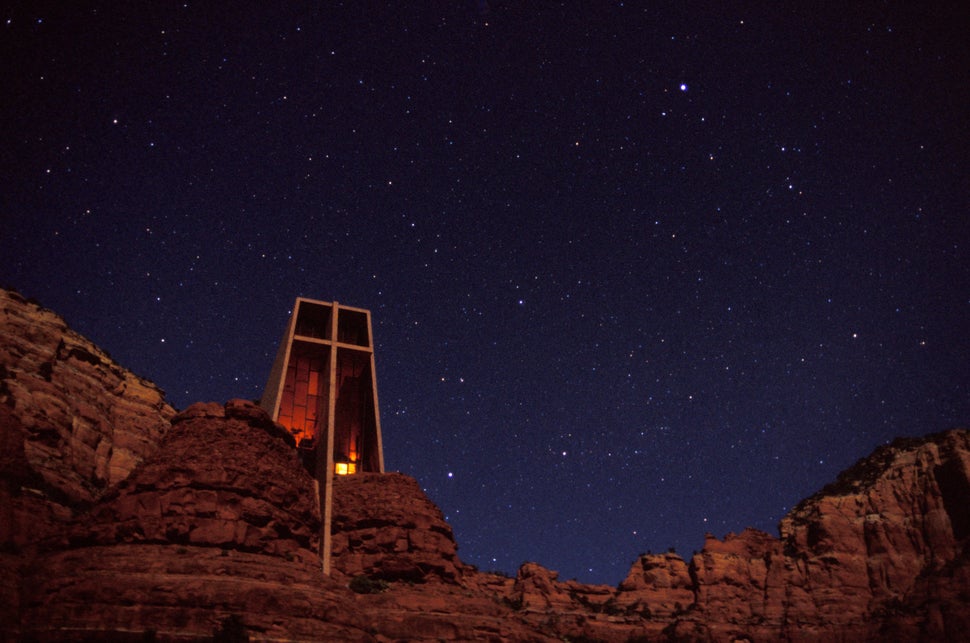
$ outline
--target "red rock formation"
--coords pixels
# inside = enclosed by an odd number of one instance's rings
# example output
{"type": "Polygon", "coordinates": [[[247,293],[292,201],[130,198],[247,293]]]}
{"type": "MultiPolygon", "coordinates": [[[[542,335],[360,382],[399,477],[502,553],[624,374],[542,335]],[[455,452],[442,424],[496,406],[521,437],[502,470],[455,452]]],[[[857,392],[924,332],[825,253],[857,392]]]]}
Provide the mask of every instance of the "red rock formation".
{"type": "Polygon", "coordinates": [[[21,568],[30,559],[29,548],[36,539],[55,534],[55,526],[70,520],[70,511],[59,504],[49,502],[39,489],[43,489],[43,479],[31,469],[24,453],[23,446],[26,430],[8,407],[0,405],[0,624],[14,624],[19,618],[21,568]]]}
{"type": "Polygon", "coordinates": [[[928,639],[942,640],[946,633],[970,624],[970,604],[942,605],[915,591],[920,583],[926,588],[965,572],[970,541],[970,432],[952,431],[917,439],[899,440],[878,450],[839,476],[839,480],[798,505],[780,524],[781,540],[793,569],[788,584],[801,589],[787,600],[788,617],[831,624],[855,631],[860,618],[872,623],[863,631],[878,637],[878,616],[898,612],[908,612],[908,620],[928,639]]]}
{"type": "Polygon", "coordinates": [[[619,584],[618,603],[629,611],[635,611],[647,618],[670,618],[679,614],[695,602],[694,582],[689,573],[688,566],[682,558],[672,553],[658,555],[650,554],[642,555],[634,564],[625,580],[619,584]]]}
{"type": "Polygon", "coordinates": [[[148,632],[160,639],[193,640],[212,634],[226,618],[232,617],[254,637],[294,640],[482,639],[547,640],[494,596],[472,594],[456,585],[460,566],[450,530],[413,479],[398,474],[361,476],[339,480],[339,523],[351,531],[336,533],[338,543],[355,543],[362,555],[347,549],[333,559],[338,572],[331,577],[323,576],[318,553],[320,517],[314,482],[301,465],[290,435],[254,404],[236,400],[225,405],[195,404],[176,417],[158,452],[85,514],[77,518],[35,558],[20,612],[20,631],[38,640],[78,640],[126,635],[136,638],[148,632]],[[348,574],[372,573],[368,594],[355,594],[348,574]],[[376,582],[381,577],[407,581],[389,585],[376,582]],[[348,501],[371,502],[350,511],[348,501]]]}
{"type": "Polygon", "coordinates": [[[513,578],[479,572],[461,563],[450,527],[413,479],[399,474],[349,476],[334,481],[333,576],[323,577],[318,554],[320,519],[314,480],[303,470],[290,436],[250,401],[195,405],[174,417],[158,390],[114,364],[98,349],[66,328],[58,317],[8,292],[0,295],[0,640],[199,640],[219,629],[243,629],[255,638],[291,640],[590,640],[803,641],[963,641],[970,630],[970,431],[956,430],[884,446],[842,474],[836,482],[801,503],[781,521],[779,538],[752,529],[720,539],[711,536],[688,563],[673,553],[640,556],[618,588],[559,581],[557,573],[530,562],[513,578]]]}
{"type": "Polygon", "coordinates": [[[371,577],[390,581],[403,580],[417,582],[436,580],[455,583],[459,579],[462,567],[457,555],[457,548],[451,527],[446,523],[440,509],[427,498],[414,479],[397,473],[381,474],[367,474],[334,477],[332,532],[332,566],[335,571],[351,577],[363,574],[371,577]]]}
{"type": "Polygon", "coordinates": [[[660,627],[644,623],[643,613],[637,613],[634,606],[621,604],[617,599],[616,589],[605,585],[587,585],[574,580],[558,581],[558,573],[536,563],[525,563],[520,567],[507,602],[520,611],[523,615],[537,630],[550,632],[563,639],[582,637],[589,640],[624,641],[636,637],[644,637],[651,633],[659,634],[660,627]]]}
{"type": "Polygon", "coordinates": [[[174,411],[164,400],[162,390],[118,365],[93,343],[69,329],[62,318],[13,292],[0,289],[0,404],[6,405],[23,428],[23,451],[32,470],[40,474],[48,486],[69,502],[89,503],[97,498],[105,487],[116,483],[128,476],[135,466],[154,450],[174,411]]]}
{"type": "Polygon", "coordinates": [[[92,503],[111,485],[125,478],[141,460],[153,453],[174,412],[158,388],[116,364],[93,343],[69,329],[62,318],[15,293],[0,288],[0,508],[0,624],[16,623],[12,614],[19,610],[21,569],[31,557],[36,542],[55,533],[80,510],[92,503]]]}
{"type": "Polygon", "coordinates": [[[884,640],[898,636],[903,640],[960,640],[953,634],[970,630],[970,586],[967,582],[970,551],[970,432],[955,430],[919,439],[899,440],[876,451],[839,476],[839,480],[801,503],[780,522],[780,540],[752,529],[721,541],[711,538],[691,562],[691,572],[696,581],[697,600],[686,620],[705,626],[717,641],[742,634],[766,639],[807,640],[838,638],[849,640],[884,640]]]}
{"type": "Polygon", "coordinates": [[[151,629],[161,637],[191,638],[209,635],[226,616],[245,613],[245,627],[267,636],[315,639],[359,639],[367,637],[355,626],[331,623],[330,611],[353,612],[345,597],[332,595],[337,583],[322,576],[318,553],[320,518],[311,478],[301,466],[290,436],[251,402],[233,401],[226,405],[196,404],[175,417],[158,453],[75,522],[34,561],[32,582],[24,595],[22,627],[41,640],[104,636],[114,632],[139,632],[151,629]]]}

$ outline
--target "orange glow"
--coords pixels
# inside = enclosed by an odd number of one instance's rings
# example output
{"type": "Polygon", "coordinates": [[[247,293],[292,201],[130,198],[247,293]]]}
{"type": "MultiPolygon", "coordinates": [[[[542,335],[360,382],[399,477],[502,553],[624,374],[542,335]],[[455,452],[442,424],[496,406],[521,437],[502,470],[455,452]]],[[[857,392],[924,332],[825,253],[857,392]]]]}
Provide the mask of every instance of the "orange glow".
{"type": "Polygon", "coordinates": [[[293,352],[285,376],[284,387],[279,408],[278,421],[289,429],[299,443],[304,440],[314,441],[317,437],[321,424],[326,418],[320,416],[320,406],[325,403],[326,394],[324,370],[326,357],[325,352],[304,348],[293,352]]]}
{"type": "Polygon", "coordinates": [[[356,473],[356,463],[350,462],[335,462],[335,473],[338,475],[347,475],[356,473]]]}

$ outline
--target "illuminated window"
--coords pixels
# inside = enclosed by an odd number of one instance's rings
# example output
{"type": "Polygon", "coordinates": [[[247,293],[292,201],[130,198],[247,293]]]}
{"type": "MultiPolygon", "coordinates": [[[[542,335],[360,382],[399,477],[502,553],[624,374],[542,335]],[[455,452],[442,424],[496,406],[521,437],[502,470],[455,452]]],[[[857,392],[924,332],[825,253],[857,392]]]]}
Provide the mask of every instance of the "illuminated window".
{"type": "Polygon", "coordinates": [[[345,476],[363,472],[384,472],[370,311],[329,302],[297,298],[290,321],[273,364],[260,405],[295,438],[303,464],[321,485],[320,494],[323,542],[320,549],[325,575],[330,571],[332,487],[329,483],[333,475],[345,476]]]}
{"type": "Polygon", "coordinates": [[[347,475],[356,473],[356,463],[350,462],[335,462],[335,473],[338,475],[347,475]]]}

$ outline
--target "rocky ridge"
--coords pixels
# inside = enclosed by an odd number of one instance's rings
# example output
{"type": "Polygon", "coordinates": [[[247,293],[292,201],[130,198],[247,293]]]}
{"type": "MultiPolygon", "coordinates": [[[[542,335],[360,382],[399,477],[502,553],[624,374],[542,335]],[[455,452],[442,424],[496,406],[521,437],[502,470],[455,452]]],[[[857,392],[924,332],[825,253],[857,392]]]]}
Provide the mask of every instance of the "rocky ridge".
{"type": "Polygon", "coordinates": [[[365,474],[335,480],[331,577],[322,576],[318,554],[320,517],[314,481],[301,467],[290,437],[252,402],[202,403],[175,414],[158,389],[122,368],[51,313],[13,293],[0,292],[0,640],[196,640],[232,630],[259,640],[604,640],[791,641],[964,640],[970,622],[970,432],[958,429],[884,446],[843,473],[838,480],[798,505],[781,521],[778,537],[754,530],[706,540],[704,548],[687,561],[673,553],[642,555],[617,588],[559,580],[556,572],[529,562],[512,578],[479,571],[461,562],[450,526],[412,478],[399,474],[365,474]]]}

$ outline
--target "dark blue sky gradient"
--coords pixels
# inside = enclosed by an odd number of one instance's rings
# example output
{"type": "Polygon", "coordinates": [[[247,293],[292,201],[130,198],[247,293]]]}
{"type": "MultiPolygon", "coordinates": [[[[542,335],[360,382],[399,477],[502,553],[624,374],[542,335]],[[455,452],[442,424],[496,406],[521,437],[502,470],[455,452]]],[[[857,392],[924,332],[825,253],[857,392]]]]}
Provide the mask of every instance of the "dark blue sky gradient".
{"type": "Polygon", "coordinates": [[[585,581],[617,583],[640,552],[700,549],[706,531],[718,536],[752,525],[773,533],[783,513],[882,442],[966,424],[970,413],[970,260],[967,14],[960,3],[866,2],[795,8],[762,2],[738,10],[701,3],[534,3],[453,1],[407,5],[359,2],[266,8],[244,1],[227,9],[200,2],[119,8],[106,3],[21,3],[0,15],[3,93],[0,104],[0,281],[54,309],[123,364],[165,388],[173,405],[260,395],[295,296],[334,300],[373,311],[386,465],[415,476],[454,526],[464,561],[510,572],[529,559],[585,581]]]}

